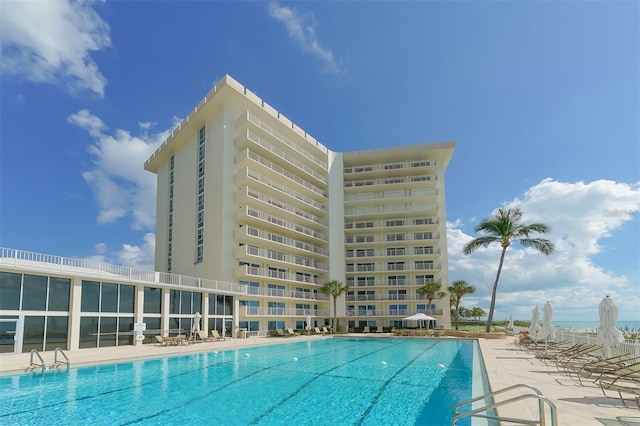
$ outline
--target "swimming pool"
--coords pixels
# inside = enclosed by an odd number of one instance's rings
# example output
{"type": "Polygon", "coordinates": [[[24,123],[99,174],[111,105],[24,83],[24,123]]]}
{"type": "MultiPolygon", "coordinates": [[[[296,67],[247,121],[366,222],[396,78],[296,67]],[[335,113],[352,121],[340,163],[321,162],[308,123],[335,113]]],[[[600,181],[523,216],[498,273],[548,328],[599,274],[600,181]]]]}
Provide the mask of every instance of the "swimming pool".
{"type": "Polygon", "coordinates": [[[332,338],[205,353],[188,354],[167,358],[142,360],[128,363],[83,367],[39,373],[0,377],[0,424],[23,425],[85,424],[98,425],[334,425],[450,425],[453,404],[472,397],[472,388],[481,393],[487,387],[476,341],[446,339],[332,338]]]}

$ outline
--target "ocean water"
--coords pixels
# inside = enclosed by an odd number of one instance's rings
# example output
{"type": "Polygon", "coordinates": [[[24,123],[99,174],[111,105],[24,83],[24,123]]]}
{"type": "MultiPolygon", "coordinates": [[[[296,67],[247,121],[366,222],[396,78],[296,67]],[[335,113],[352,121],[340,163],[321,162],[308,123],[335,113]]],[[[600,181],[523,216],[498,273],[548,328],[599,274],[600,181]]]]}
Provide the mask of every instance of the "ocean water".
{"type": "MultiPolygon", "coordinates": [[[[599,321],[553,321],[553,325],[557,328],[564,328],[576,330],[596,330],[599,326],[599,321]]],[[[622,330],[626,329],[631,330],[640,330],[640,321],[618,321],[616,324],[616,328],[622,330]]]]}

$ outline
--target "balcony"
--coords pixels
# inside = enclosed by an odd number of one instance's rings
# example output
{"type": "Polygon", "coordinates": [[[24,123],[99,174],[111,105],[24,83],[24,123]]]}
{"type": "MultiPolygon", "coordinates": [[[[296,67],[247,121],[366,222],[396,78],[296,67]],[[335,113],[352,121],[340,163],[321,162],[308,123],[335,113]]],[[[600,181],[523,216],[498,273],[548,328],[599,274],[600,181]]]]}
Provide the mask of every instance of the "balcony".
{"type": "Polygon", "coordinates": [[[326,234],[300,225],[290,221],[285,220],[277,216],[271,215],[249,206],[246,206],[242,209],[236,210],[236,220],[240,223],[245,223],[249,222],[263,229],[267,229],[271,228],[275,229],[282,228],[305,236],[314,238],[326,242],[327,238],[326,234]]]}
{"type": "Polygon", "coordinates": [[[299,251],[302,253],[311,253],[323,256],[328,256],[328,250],[306,242],[285,237],[284,236],[269,232],[260,230],[250,226],[242,226],[236,229],[235,234],[236,240],[243,241],[250,243],[252,237],[258,238],[264,241],[266,246],[275,243],[287,247],[287,251],[299,251]]]}
{"type": "Polygon", "coordinates": [[[313,309],[289,308],[254,307],[248,307],[247,305],[245,315],[248,316],[277,317],[306,317],[308,314],[312,317],[329,317],[330,314],[329,310],[313,309]]]}
{"type": "Polygon", "coordinates": [[[245,295],[250,296],[262,297],[283,298],[298,300],[313,301],[325,302],[329,301],[330,297],[324,294],[311,292],[291,290],[287,290],[268,288],[247,286],[243,286],[246,290],[245,295]]]}
{"type": "Polygon", "coordinates": [[[261,278],[265,280],[286,282],[293,283],[302,283],[320,285],[324,283],[324,278],[318,277],[302,276],[298,274],[289,272],[276,270],[265,268],[255,267],[248,265],[244,265],[234,268],[234,277],[241,279],[245,279],[249,277],[254,277],[261,278]]]}
{"type": "Polygon", "coordinates": [[[272,250],[261,249],[257,247],[249,245],[244,245],[236,248],[235,253],[236,258],[243,259],[249,256],[263,259],[271,261],[277,261],[283,264],[295,265],[295,267],[304,267],[312,269],[319,269],[323,271],[328,271],[328,264],[313,259],[292,255],[276,252],[272,250]]]}
{"type": "MultiPolygon", "coordinates": [[[[364,318],[379,317],[399,317],[403,318],[415,313],[415,311],[411,309],[399,309],[381,310],[375,309],[377,310],[355,310],[347,311],[347,317],[360,317],[364,318]]],[[[426,314],[428,315],[437,317],[442,315],[442,310],[439,310],[440,313],[436,313],[439,311],[434,309],[432,314],[426,314]]],[[[426,313],[426,311],[418,311],[422,312],[426,313]]]]}

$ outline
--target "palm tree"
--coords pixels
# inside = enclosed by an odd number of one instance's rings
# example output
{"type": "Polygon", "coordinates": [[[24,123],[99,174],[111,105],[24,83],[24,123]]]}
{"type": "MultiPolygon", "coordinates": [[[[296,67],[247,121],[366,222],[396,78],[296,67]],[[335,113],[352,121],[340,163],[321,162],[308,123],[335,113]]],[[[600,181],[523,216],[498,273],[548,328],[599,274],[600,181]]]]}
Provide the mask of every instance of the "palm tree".
{"type": "Polygon", "coordinates": [[[475,292],[475,287],[468,285],[465,280],[460,280],[454,282],[452,286],[448,287],[449,292],[452,296],[455,295],[455,329],[458,330],[459,317],[460,309],[460,300],[463,296],[467,294],[471,294],[475,292]]]}
{"type": "Polygon", "coordinates": [[[526,248],[532,247],[547,256],[554,251],[554,244],[547,239],[537,238],[529,238],[530,234],[535,233],[547,234],[551,228],[541,223],[521,224],[522,212],[519,208],[512,209],[498,209],[490,218],[482,220],[475,228],[474,232],[486,234],[467,243],[462,250],[467,255],[482,247],[498,242],[502,248],[499,264],[493,288],[488,318],[485,331],[490,332],[494,313],[497,288],[506,251],[512,242],[516,241],[526,248]]]}
{"type": "Polygon", "coordinates": [[[416,292],[421,296],[426,296],[428,302],[427,307],[427,314],[430,315],[431,313],[431,302],[436,296],[441,297],[447,296],[445,292],[440,291],[442,286],[441,282],[437,281],[429,281],[422,286],[417,288],[416,292]]]}
{"type": "Polygon", "coordinates": [[[332,280],[324,284],[320,289],[320,293],[333,297],[333,312],[334,314],[332,324],[332,331],[336,332],[337,312],[337,298],[342,294],[349,290],[349,285],[343,285],[340,281],[336,280],[332,280]]]}

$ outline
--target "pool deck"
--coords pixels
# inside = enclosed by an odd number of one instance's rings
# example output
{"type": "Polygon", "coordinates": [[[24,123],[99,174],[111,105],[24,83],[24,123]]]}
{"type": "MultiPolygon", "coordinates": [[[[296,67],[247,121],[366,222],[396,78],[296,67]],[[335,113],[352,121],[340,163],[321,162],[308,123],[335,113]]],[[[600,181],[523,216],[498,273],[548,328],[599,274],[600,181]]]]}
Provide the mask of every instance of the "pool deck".
{"type": "MultiPolygon", "coordinates": [[[[517,384],[528,384],[541,390],[544,396],[552,400],[557,407],[559,425],[640,426],[640,412],[632,400],[627,402],[631,408],[625,408],[617,397],[604,397],[599,387],[587,385],[581,386],[566,375],[558,372],[554,365],[546,365],[532,355],[517,347],[513,336],[505,339],[479,339],[492,390],[500,389],[517,384]]],[[[253,346],[282,343],[286,341],[330,338],[327,336],[312,335],[283,338],[279,337],[267,338],[230,339],[218,342],[207,342],[178,346],[161,346],[149,344],[143,346],[114,347],[94,349],[83,349],[65,352],[74,366],[125,361],[163,356],[241,348],[249,348],[253,346]]],[[[28,366],[30,361],[30,353],[13,355],[0,355],[0,375],[23,373],[28,366]]],[[[498,410],[501,416],[532,419],[537,418],[538,403],[533,400],[525,400],[498,410]]],[[[53,364],[54,352],[42,352],[46,365],[53,364]]],[[[386,334],[382,335],[378,334],[368,335],[358,334],[353,337],[388,338],[396,338],[386,334]]],[[[531,392],[525,391],[515,391],[507,395],[514,396],[531,392]]]]}

